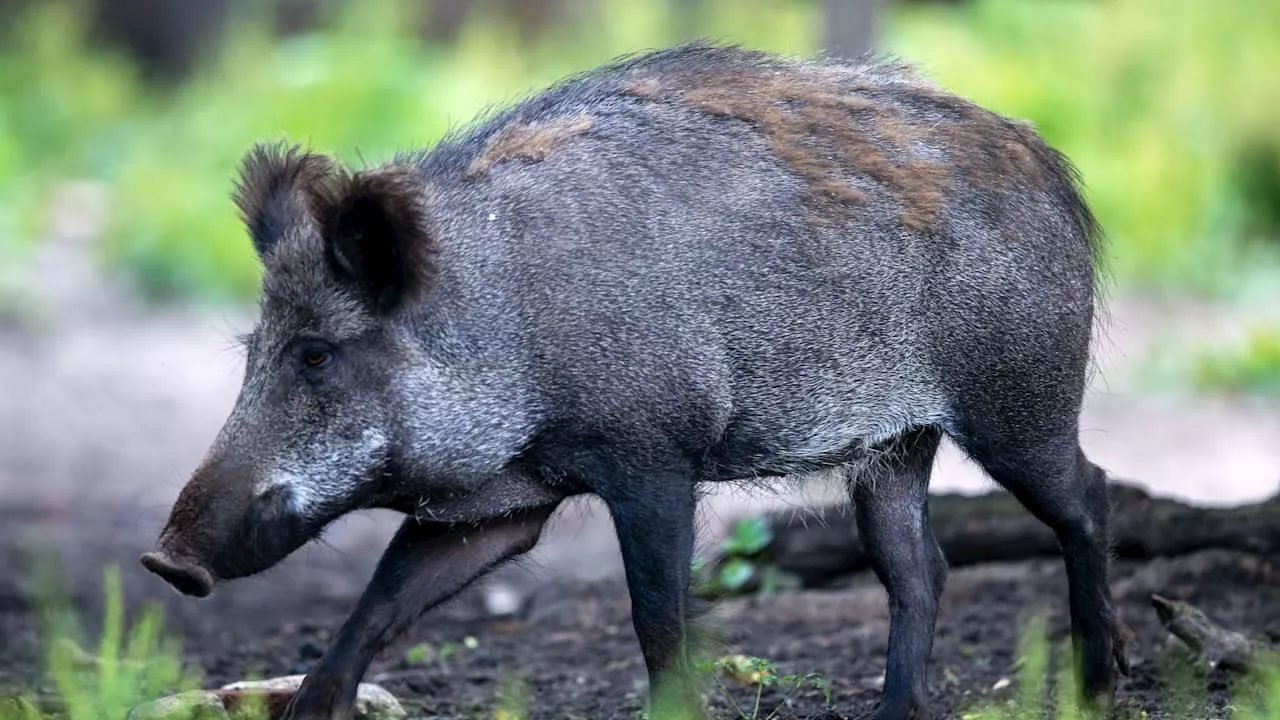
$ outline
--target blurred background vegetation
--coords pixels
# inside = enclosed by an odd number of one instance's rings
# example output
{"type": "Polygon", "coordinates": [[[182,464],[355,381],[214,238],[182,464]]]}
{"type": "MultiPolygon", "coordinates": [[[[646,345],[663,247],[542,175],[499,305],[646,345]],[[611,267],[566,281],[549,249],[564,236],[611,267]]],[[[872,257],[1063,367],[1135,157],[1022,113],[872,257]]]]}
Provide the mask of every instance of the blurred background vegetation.
{"type": "MultiPolygon", "coordinates": [[[[259,271],[228,197],[238,157],[254,140],[287,136],[354,162],[379,160],[410,144],[427,144],[491,103],[505,101],[617,55],[699,36],[803,55],[874,30],[876,50],[912,61],[939,83],[1007,115],[1031,120],[1081,167],[1091,200],[1110,237],[1113,283],[1121,292],[1223,298],[1257,305],[1280,299],[1280,88],[1280,2],[1261,0],[523,0],[0,0],[0,287],[27,272],[33,251],[58,233],[61,216],[95,206],[101,228],[91,246],[96,259],[156,301],[226,302],[252,299],[259,271]],[[874,9],[874,26],[855,23],[857,5],[874,9]],[[833,17],[857,28],[833,33],[833,17]]],[[[1244,350],[1248,372],[1280,385],[1280,330],[1263,326],[1244,350]]],[[[1208,383],[1238,382],[1230,361],[1215,357],[1199,370],[1208,383]]]]}

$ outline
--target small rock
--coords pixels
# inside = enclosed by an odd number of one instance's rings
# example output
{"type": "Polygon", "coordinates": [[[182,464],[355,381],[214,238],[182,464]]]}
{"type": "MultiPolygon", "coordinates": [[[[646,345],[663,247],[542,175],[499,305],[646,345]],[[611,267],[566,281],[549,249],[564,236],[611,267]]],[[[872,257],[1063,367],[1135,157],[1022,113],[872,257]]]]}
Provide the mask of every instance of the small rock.
{"type": "Polygon", "coordinates": [[[886,677],[883,672],[875,677],[864,679],[864,685],[873,689],[882,691],[885,685],[886,677]]]}
{"type": "MultiPolygon", "coordinates": [[[[394,695],[379,685],[360,682],[352,720],[384,720],[407,717],[407,713],[394,695]]],[[[243,681],[226,685],[220,690],[229,691],[296,692],[306,675],[296,674],[259,681],[243,681]]]]}
{"type": "Polygon", "coordinates": [[[993,684],[992,689],[994,693],[1009,687],[1012,684],[1010,679],[1006,677],[1002,677],[993,684]]]}
{"type": "Polygon", "coordinates": [[[505,618],[517,615],[525,605],[525,597],[519,591],[507,584],[494,584],[485,588],[483,599],[486,612],[493,617],[505,618]]]}
{"type": "Polygon", "coordinates": [[[162,698],[131,709],[126,720],[229,720],[229,716],[217,694],[209,691],[194,691],[162,698]]]}

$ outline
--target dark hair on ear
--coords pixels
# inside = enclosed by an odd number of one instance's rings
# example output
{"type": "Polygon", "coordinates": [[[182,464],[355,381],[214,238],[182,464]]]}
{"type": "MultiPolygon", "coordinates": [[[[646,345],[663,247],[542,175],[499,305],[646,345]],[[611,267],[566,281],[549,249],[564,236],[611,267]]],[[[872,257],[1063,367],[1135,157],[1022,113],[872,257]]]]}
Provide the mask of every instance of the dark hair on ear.
{"type": "Polygon", "coordinates": [[[265,256],[289,226],[312,219],[317,209],[315,188],[340,171],[338,164],[330,157],[303,150],[299,144],[289,145],[282,141],[271,143],[257,143],[247,152],[241,162],[233,198],[259,257],[265,256]]]}
{"type": "Polygon", "coordinates": [[[437,275],[436,255],[439,249],[427,205],[425,186],[413,166],[388,165],[349,175],[341,171],[317,186],[320,210],[318,217],[329,260],[340,276],[357,285],[380,312],[388,312],[403,302],[419,298],[429,289],[437,275]]]}

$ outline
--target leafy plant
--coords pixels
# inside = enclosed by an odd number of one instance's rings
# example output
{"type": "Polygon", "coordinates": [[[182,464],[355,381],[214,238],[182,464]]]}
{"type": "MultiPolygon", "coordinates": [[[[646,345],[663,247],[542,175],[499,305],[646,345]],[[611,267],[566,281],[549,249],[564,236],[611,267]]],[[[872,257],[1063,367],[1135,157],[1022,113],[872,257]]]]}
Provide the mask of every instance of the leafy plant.
{"type": "MultiPolygon", "coordinates": [[[[437,646],[426,642],[415,645],[405,652],[404,659],[407,664],[414,665],[425,665],[437,661],[443,664],[447,664],[448,660],[458,651],[458,645],[447,641],[437,646]]],[[[467,650],[475,649],[478,645],[478,641],[474,636],[468,635],[462,640],[462,647],[467,650]]]]}
{"type": "Polygon", "coordinates": [[[773,540],[773,534],[765,516],[750,516],[736,522],[730,533],[719,545],[719,557],[710,562],[703,558],[695,558],[693,570],[697,592],[701,595],[710,597],[739,594],[755,589],[764,594],[771,594],[794,584],[791,578],[786,577],[772,562],[767,551],[773,540]]]}
{"type": "Polygon", "coordinates": [[[827,705],[831,705],[831,696],[828,682],[818,673],[780,675],[772,662],[758,657],[742,655],[726,655],[709,663],[703,662],[700,669],[712,671],[723,696],[732,708],[737,720],[773,720],[795,694],[806,688],[821,692],[827,705]],[[754,702],[746,709],[736,701],[729,689],[724,683],[724,679],[755,688],[754,702]],[[782,687],[782,699],[766,714],[762,702],[765,687],[782,687]]]}

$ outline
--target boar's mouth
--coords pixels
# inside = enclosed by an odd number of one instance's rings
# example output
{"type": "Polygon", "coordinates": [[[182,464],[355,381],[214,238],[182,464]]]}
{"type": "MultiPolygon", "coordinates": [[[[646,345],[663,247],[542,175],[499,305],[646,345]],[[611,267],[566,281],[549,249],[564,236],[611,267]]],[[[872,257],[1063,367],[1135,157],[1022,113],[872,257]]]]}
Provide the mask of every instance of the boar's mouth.
{"type": "Polygon", "coordinates": [[[175,555],[163,550],[155,550],[144,554],[141,558],[142,565],[149,571],[159,576],[180,592],[189,596],[201,598],[208,596],[212,591],[215,583],[212,573],[201,565],[187,558],[175,555]]]}

